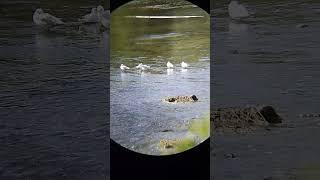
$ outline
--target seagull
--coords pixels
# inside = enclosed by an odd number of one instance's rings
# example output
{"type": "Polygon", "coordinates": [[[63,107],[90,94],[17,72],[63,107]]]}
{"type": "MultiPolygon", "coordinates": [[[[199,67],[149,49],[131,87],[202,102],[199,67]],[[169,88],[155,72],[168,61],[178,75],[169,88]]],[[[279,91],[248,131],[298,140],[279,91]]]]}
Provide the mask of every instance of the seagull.
{"type": "Polygon", "coordinates": [[[105,11],[104,10],[103,6],[99,5],[98,7],[97,5],[97,9],[98,13],[101,12],[105,11]]]}
{"type": "Polygon", "coordinates": [[[106,28],[110,28],[109,27],[110,11],[106,10],[106,12],[103,7],[104,6],[99,5],[97,8],[97,12],[99,21],[102,25],[103,26],[106,28]]]}
{"type": "Polygon", "coordinates": [[[167,64],[167,68],[173,68],[174,67],[173,64],[168,61],[167,64]]]}
{"type": "Polygon", "coordinates": [[[83,17],[83,18],[79,20],[86,23],[98,23],[99,21],[97,10],[97,8],[92,8],[91,11],[91,13],[84,16],[83,17]]]}
{"type": "Polygon", "coordinates": [[[140,67],[141,69],[142,64],[143,63],[139,63],[135,68],[139,69],[140,67]]]}
{"type": "Polygon", "coordinates": [[[53,16],[53,15],[46,13],[45,14],[41,8],[40,8],[36,9],[36,10],[33,15],[33,21],[36,25],[40,25],[43,26],[45,25],[47,26],[60,25],[65,23],[59,18],[53,16]]]}
{"type": "Polygon", "coordinates": [[[250,16],[249,15],[249,14],[246,8],[236,0],[231,0],[231,1],[228,6],[228,8],[229,16],[233,19],[238,19],[246,17],[250,16]]]}
{"type": "Polygon", "coordinates": [[[181,66],[182,68],[186,68],[190,65],[188,64],[183,61],[181,62],[181,66]]]}
{"type": "Polygon", "coordinates": [[[150,66],[146,65],[141,64],[143,63],[139,63],[136,67],[136,68],[141,70],[145,70],[150,68],[150,66]]]}
{"type": "Polygon", "coordinates": [[[101,16],[100,23],[101,21],[101,23],[105,28],[109,28],[109,23],[110,15],[110,11],[104,11],[101,16]]]}
{"type": "Polygon", "coordinates": [[[130,69],[130,68],[122,64],[120,66],[121,71],[122,70],[126,70],[130,69]]]}

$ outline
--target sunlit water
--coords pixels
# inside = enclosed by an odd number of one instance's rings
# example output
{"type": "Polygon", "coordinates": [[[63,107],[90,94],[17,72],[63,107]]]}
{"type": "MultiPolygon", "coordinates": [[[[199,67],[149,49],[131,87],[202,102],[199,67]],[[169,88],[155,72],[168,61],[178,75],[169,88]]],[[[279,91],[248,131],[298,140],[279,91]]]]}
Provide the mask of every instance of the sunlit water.
{"type": "Polygon", "coordinates": [[[92,6],[97,6],[96,1],[84,3],[70,2],[61,2],[57,7],[56,2],[46,1],[37,2],[33,1],[0,1],[1,18],[0,23],[0,113],[0,179],[92,179],[106,179],[109,170],[107,166],[109,159],[107,155],[108,136],[107,105],[106,93],[108,37],[107,32],[95,33],[88,31],[81,30],[76,26],[54,28],[49,32],[38,28],[32,24],[32,12],[39,6],[47,12],[62,18],[67,22],[75,22],[80,16],[89,13],[92,6]]]}
{"type": "Polygon", "coordinates": [[[209,113],[210,72],[209,51],[209,15],[200,9],[189,5],[178,9],[170,9],[126,8],[120,9],[112,14],[111,31],[111,66],[110,75],[111,81],[111,138],[123,146],[135,151],[150,154],[158,154],[160,153],[155,144],[164,139],[172,139],[184,137],[188,129],[188,124],[192,119],[199,118],[209,113]],[[162,101],[165,97],[178,95],[195,95],[199,98],[199,102],[186,104],[169,104],[162,101]],[[150,70],[140,72],[134,67],[140,63],[146,64],[151,66],[150,70]],[[190,68],[183,70],[179,64],[184,61],[190,64],[190,68]],[[119,68],[120,64],[124,64],[132,68],[127,71],[121,71],[119,68]],[[166,65],[167,61],[171,62],[175,65],[174,69],[168,71],[166,65]],[[154,19],[145,16],[159,17],[154,19]],[[137,16],[146,18],[132,18],[137,16]],[[168,130],[172,132],[161,132],[168,130]]]}

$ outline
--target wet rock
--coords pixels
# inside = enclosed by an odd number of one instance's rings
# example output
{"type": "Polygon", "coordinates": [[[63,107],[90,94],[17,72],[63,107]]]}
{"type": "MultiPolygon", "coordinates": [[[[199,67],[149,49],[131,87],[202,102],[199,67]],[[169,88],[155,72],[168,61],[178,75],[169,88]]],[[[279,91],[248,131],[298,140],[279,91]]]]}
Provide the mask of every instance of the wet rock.
{"type": "Polygon", "coordinates": [[[224,108],[220,108],[213,112],[213,113],[210,118],[211,121],[213,121],[213,126],[216,130],[220,129],[224,131],[230,131],[238,133],[246,133],[251,131],[257,127],[261,126],[265,126],[268,124],[260,113],[257,107],[249,106],[247,107],[236,107],[224,108]]]}
{"type": "Polygon", "coordinates": [[[237,157],[236,156],[236,155],[232,153],[227,153],[229,154],[224,154],[224,157],[229,159],[232,158],[232,159],[237,157]]]}
{"type": "Polygon", "coordinates": [[[168,98],[167,101],[170,102],[174,102],[176,99],[172,97],[173,98],[168,98]]]}
{"type": "Polygon", "coordinates": [[[169,129],[165,129],[160,132],[172,132],[174,130],[169,129]]]}
{"type": "Polygon", "coordinates": [[[178,96],[165,98],[163,101],[171,103],[183,103],[194,102],[198,101],[198,100],[197,96],[193,95],[189,96],[178,96]]]}
{"type": "Polygon", "coordinates": [[[268,131],[272,130],[268,127],[276,125],[282,122],[282,118],[278,115],[272,106],[266,106],[262,107],[258,106],[247,106],[243,107],[237,107],[219,108],[211,112],[210,120],[216,132],[228,132],[226,131],[233,132],[242,134],[245,133],[249,133],[256,129],[261,128],[265,129],[268,131]]]}
{"type": "Polygon", "coordinates": [[[297,27],[295,28],[306,28],[310,26],[306,24],[299,24],[295,26],[297,27]]]}
{"type": "Polygon", "coordinates": [[[263,107],[260,111],[260,112],[266,121],[271,124],[275,124],[282,123],[282,118],[276,113],[275,109],[271,106],[267,106],[263,107]]]}
{"type": "Polygon", "coordinates": [[[191,99],[193,99],[193,101],[197,101],[198,99],[194,94],[193,96],[192,94],[191,99]]]}

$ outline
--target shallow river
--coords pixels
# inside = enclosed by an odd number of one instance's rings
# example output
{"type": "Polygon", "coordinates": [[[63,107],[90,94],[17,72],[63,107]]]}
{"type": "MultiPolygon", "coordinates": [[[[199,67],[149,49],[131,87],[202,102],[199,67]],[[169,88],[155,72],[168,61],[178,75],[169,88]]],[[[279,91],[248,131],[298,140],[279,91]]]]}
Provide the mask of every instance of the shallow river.
{"type": "Polygon", "coordinates": [[[111,33],[111,68],[110,72],[111,84],[111,92],[110,96],[111,100],[111,138],[122,145],[133,150],[149,154],[159,154],[153,145],[160,140],[168,138],[168,133],[160,132],[164,130],[170,130],[174,131],[169,138],[173,139],[182,133],[187,130],[187,125],[192,119],[201,117],[209,113],[210,72],[209,47],[209,22],[210,24],[209,15],[200,9],[189,5],[176,9],[168,9],[140,7],[134,9],[129,7],[120,8],[112,14],[111,33]],[[186,95],[194,95],[199,98],[199,102],[191,104],[173,105],[162,102],[163,99],[169,96],[186,95]],[[148,16],[204,16],[202,17],[185,17],[173,19],[149,19],[126,17],[129,16],[148,16]],[[133,68],[140,63],[146,64],[151,66],[150,70],[141,72],[133,68]],[[167,60],[176,65],[174,69],[168,71],[166,66],[167,60]],[[184,61],[191,65],[189,69],[182,69],[179,64],[184,61]],[[124,72],[119,69],[120,64],[124,64],[132,68],[124,72]]]}
{"type": "Polygon", "coordinates": [[[77,2],[25,1],[0,1],[0,10],[0,103],[0,179],[61,179],[106,179],[109,169],[108,145],[107,96],[106,91],[108,42],[107,32],[96,33],[92,31],[87,31],[82,29],[94,29],[94,27],[82,27],[72,26],[53,29],[49,32],[36,27],[32,21],[32,15],[35,9],[41,7],[45,11],[61,18],[68,23],[74,22],[83,15],[91,11],[91,7],[99,5],[96,1],[77,2]]]}
{"type": "Polygon", "coordinates": [[[212,81],[211,87],[213,108],[224,106],[241,106],[249,104],[262,104],[274,106],[283,118],[284,127],[288,124],[290,128],[271,128],[269,132],[263,129],[247,135],[231,134],[216,135],[211,142],[213,149],[211,156],[211,177],[215,179],[237,180],[242,179],[250,179],[254,180],[265,179],[319,179],[319,175],[311,172],[305,172],[310,166],[319,167],[320,160],[318,154],[320,148],[318,140],[320,126],[319,118],[300,118],[299,114],[310,113],[319,114],[320,94],[320,63],[319,59],[320,29],[320,5],[318,1],[296,1],[241,1],[253,15],[249,18],[240,22],[230,20],[227,10],[228,2],[224,1],[217,1],[212,11],[211,20],[213,32],[212,41],[214,65],[212,72],[212,81]],[[309,27],[299,28],[299,24],[304,24],[309,27]],[[227,158],[230,153],[234,154],[235,158],[227,158]],[[300,177],[301,171],[304,175],[300,177]]]}
{"type": "Polygon", "coordinates": [[[230,106],[250,104],[269,104],[275,106],[278,110],[287,115],[294,117],[301,113],[319,113],[320,91],[319,77],[320,79],[319,46],[320,40],[319,36],[320,30],[319,12],[320,4],[315,1],[302,1],[262,2],[258,2],[245,3],[251,13],[255,15],[241,22],[236,22],[229,19],[226,3],[216,3],[211,20],[213,31],[213,57],[214,61],[212,86],[213,103],[217,106],[230,106]],[[306,24],[310,26],[306,28],[296,28],[300,24],[306,24]]]}

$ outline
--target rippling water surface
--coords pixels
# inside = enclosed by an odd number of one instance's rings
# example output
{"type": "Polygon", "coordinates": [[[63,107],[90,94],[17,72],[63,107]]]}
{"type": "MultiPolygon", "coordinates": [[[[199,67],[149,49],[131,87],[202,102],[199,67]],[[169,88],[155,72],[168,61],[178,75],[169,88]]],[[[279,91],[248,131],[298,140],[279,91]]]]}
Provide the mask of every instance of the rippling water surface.
{"type": "Polygon", "coordinates": [[[228,134],[216,135],[211,142],[213,149],[211,159],[211,178],[232,180],[245,179],[319,179],[318,174],[305,173],[303,177],[296,175],[313,164],[318,168],[320,160],[318,154],[320,147],[318,143],[319,129],[319,118],[300,118],[299,114],[310,113],[319,114],[320,94],[320,62],[319,39],[320,31],[320,2],[310,0],[304,1],[300,0],[288,1],[241,1],[248,9],[252,16],[241,21],[230,20],[227,10],[228,1],[216,1],[211,13],[211,27],[213,31],[212,42],[212,58],[214,59],[213,76],[211,87],[213,108],[229,106],[241,106],[249,104],[259,104],[272,105],[283,118],[283,124],[277,127],[271,128],[267,131],[263,129],[249,134],[228,134]],[[304,28],[299,28],[301,23],[309,26],[304,28]],[[231,152],[236,158],[228,158],[231,152]]]}
{"type": "Polygon", "coordinates": [[[227,9],[227,4],[220,1],[215,6],[212,12],[212,17],[211,21],[213,30],[213,54],[214,62],[212,91],[215,105],[231,106],[249,104],[272,104],[285,114],[294,117],[301,113],[319,113],[318,109],[320,100],[320,85],[318,81],[320,77],[319,48],[320,39],[318,38],[320,30],[319,14],[320,4],[316,1],[299,1],[243,2],[248,8],[249,12],[253,14],[251,18],[238,22],[229,19],[227,9]],[[306,28],[296,28],[300,24],[306,24],[310,26],[306,28]]]}
{"type": "Polygon", "coordinates": [[[156,8],[148,8],[148,6],[133,7],[130,5],[126,7],[120,8],[112,14],[111,31],[111,68],[110,72],[111,88],[111,138],[122,145],[135,151],[150,154],[160,154],[154,144],[163,139],[174,139],[186,133],[190,121],[195,118],[199,118],[209,113],[210,68],[209,55],[209,31],[209,15],[199,8],[188,5],[168,9],[156,8]],[[163,99],[169,96],[186,95],[194,95],[199,98],[199,102],[191,104],[179,104],[175,105],[162,102],[163,99]],[[140,72],[134,67],[140,63],[146,64],[151,66],[150,70],[140,72]],[[182,69],[179,64],[184,61],[191,65],[189,69],[182,69]],[[132,68],[127,71],[121,71],[119,68],[120,64],[124,64],[132,68]],[[167,61],[171,62],[175,65],[175,69],[167,70],[166,65],[167,61]],[[144,16],[155,16],[158,18],[152,19],[144,16]],[[166,130],[174,131],[172,133],[164,132],[166,130]],[[132,18],[137,16],[145,18],[132,18]]]}
{"type": "Polygon", "coordinates": [[[106,179],[108,170],[107,165],[109,160],[107,147],[108,143],[107,103],[106,85],[107,79],[107,66],[108,36],[107,32],[96,33],[87,29],[95,29],[95,27],[80,27],[74,26],[54,28],[49,32],[38,28],[32,22],[32,15],[34,10],[39,7],[52,14],[61,18],[67,22],[73,22],[86,13],[90,12],[92,6],[100,5],[96,1],[78,2],[59,2],[59,7],[56,2],[44,1],[0,1],[0,97],[0,145],[0,179],[23,179],[27,177],[33,179],[86,179],[90,178],[99,179],[106,179]]]}

